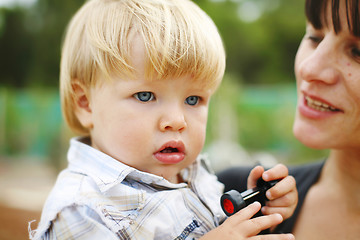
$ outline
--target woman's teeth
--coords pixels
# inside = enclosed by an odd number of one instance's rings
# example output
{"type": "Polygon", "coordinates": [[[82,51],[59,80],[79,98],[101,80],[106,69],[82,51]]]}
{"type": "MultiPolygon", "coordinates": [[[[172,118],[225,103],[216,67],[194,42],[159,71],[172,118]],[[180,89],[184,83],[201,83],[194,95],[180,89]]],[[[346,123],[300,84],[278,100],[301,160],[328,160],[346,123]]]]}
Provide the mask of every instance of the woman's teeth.
{"type": "Polygon", "coordinates": [[[305,97],[307,106],[309,106],[309,107],[319,111],[339,111],[339,110],[329,105],[324,103],[310,98],[310,97],[307,96],[305,97]]]}

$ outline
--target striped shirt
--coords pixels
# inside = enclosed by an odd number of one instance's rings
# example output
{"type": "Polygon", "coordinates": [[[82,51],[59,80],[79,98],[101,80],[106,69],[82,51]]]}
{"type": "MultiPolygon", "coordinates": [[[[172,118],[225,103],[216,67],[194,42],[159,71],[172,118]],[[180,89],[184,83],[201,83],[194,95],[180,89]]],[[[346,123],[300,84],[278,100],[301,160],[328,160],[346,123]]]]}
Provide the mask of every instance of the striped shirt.
{"type": "Polygon", "coordinates": [[[161,177],[134,169],[81,142],[79,138],[73,138],[70,142],[70,147],[68,153],[68,167],[60,173],[56,182],[44,206],[40,222],[36,230],[29,229],[30,239],[165,239],[197,239],[220,224],[226,218],[221,209],[219,200],[223,190],[223,185],[217,181],[216,177],[207,170],[205,157],[201,156],[189,167],[180,172],[185,182],[177,184],[172,183],[161,177]]]}

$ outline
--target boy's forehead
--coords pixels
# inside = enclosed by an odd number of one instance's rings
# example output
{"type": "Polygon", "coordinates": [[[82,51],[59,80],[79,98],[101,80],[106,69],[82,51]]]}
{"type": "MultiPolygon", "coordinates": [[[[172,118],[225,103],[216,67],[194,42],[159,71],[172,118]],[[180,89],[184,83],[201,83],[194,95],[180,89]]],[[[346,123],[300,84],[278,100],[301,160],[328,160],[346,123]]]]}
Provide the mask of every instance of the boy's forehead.
{"type": "Polygon", "coordinates": [[[146,67],[149,58],[145,53],[147,52],[146,51],[143,38],[141,37],[139,33],[135,33],[137,34],[134,34],[131,40],[130,61],[131,59],[132,66],[137,73],[140,74],[144,75],[145,69],[145,65],[146,67]]]}
{"type": "Polygon", "coordinates": [[[207,79],[196,77],[194,73],[194,68],[185,67],[187,65],[191,65],[195,64],[195,59],[189,58],[188,63],[184,63],[177,66],[167,58],[161,59],[159,58],[163,57],[160,49],[155,52],[151,52],[146,49],[144,40],[141,34],[137,32],[134,32],[131,37],[131,41],[130,60],[134,73],[133,77],[138,78],[143,78],[149,82],[160,82],[164,80],[182,79],[184,82],[186,78],[187,84],[191,84],[193,88],[196,88],[200,90],[209,90],[216,87],[209,85],[209,80],[207,79]],[[158,70],[153,61],[159,61],[163,60],[164,67],[170,71],[162,73],[158,70]]]}
{"type": "MultiPolygon", "coordinates": [[[[221,80],[215,83],[209,81],[205,79],[197,78],[191,73],[185,73],[181,75],[171,75],[163,76],[159,74],[155,75],[147,75],[146,72],[141,72],[135,71],[135,74],[131,75],[113,72],[109,75],[111,75],[110,81],[133,81],[137,82],[136,85],[140,84],[143,87],[151,89],[160,86],[166,82],[168,83],[174,82],[174,85],[178,85],[180,81],[181,88],[190,90],[196,92],[200,92],[209,94],[213,94],[217,88],[220,84],[221,80]]],[[[107,78],[102,74],[97,77],[102,78],[107,78]]],[[[98,83],[102,83],[106,83],[106,81],[98,81],[98,83]]]]}
{"type": "Polygon", "coordinates": [[[171,82],[171,81],[175,82],[177,81],[181,82],[181,86],[183,86],[183,89],[187,89],[195,92],[199,92],[211,94],[214,93],[220,83],[220,81],[215,85],[209,83],[209,81],[202,79],[196,78],[191,74],[185,74],[181,76],[175,76],[175,75],[164,78],[159,77],[154,79],[147,79],[147,80],[151,85],[151,83],[158,84],[162,85],[162,82],[167,81],[171,82]]]}

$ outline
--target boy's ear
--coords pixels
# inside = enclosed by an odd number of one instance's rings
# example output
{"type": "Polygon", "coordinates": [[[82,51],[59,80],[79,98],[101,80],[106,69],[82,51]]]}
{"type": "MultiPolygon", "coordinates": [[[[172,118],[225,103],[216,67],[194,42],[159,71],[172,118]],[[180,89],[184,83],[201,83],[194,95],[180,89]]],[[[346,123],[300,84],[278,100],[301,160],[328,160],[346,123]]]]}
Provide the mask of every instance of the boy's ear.
{"type": "Polygon", "coordinates": [[[92,116],[92,112],[90,102],[90,95],[88,89],[87,89],[80,83],[76,81],[72,85],[73,90],[74,94],[74,99],[73,97],[75,108],[75,114],[77,117],[79,121],[85,128],[90,129],[93,127],[92,116]]]}

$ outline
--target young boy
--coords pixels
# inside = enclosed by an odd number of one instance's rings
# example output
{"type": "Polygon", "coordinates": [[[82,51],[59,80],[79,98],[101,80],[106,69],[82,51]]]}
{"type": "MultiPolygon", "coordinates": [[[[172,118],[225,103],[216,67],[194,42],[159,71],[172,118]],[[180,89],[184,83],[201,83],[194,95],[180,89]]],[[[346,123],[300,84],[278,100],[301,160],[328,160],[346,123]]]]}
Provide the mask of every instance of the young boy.
{"type": "MultiPolygon", "coordinates": [[[[278,224],[283,220],[281,215],[273,214],[249,220],[260,208],[259,203],[253,204],[228,219],[221,225],[225,218],[219,202],[223,187],[205,166],[205,159],[199,155],[204,144],[209,100],[222,80],[225,66],[225,55],[221,39],[215,26],[208,16],[189,0],[90,0],[73,17],[68,28],[62,52],[60,87],[63,112],[69,127],[82,136],[71,140],[68,156],[69,166],[61,173],[44,207],[38,230],[30,232],[33,239],[199,239],[247,239],[262,230],[278,224]]],[[[290,196],[295,202],[297,197],[290,193],[295,186],[280,186],[277,202],[282,203],[281,196],[290,196]]],[[[286,171],[272,169],[278,179],[286,177],[286,171]]],[[[293,212],[294,204],[282,204],[287,212],[293,212]]],[[[292,235],[276,235],[277,239],[292,239],[292,235]]],[[[269,234],[261,239],[274,239],[269,234]]]]}

